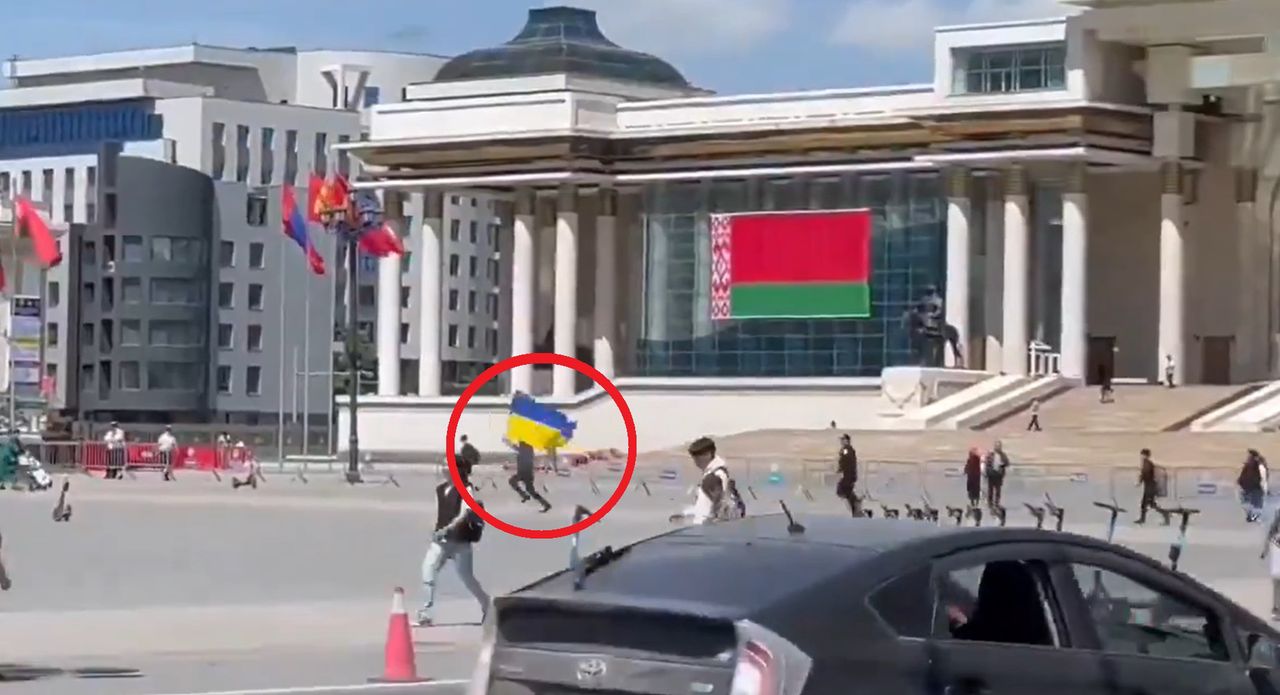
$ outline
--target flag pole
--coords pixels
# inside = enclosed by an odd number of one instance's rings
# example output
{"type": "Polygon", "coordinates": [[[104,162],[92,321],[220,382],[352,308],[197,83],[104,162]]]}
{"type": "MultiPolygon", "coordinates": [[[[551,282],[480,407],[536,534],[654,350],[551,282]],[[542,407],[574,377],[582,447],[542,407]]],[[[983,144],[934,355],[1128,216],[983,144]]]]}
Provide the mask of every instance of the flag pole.
{"type": "Polygon", "coordinates": [[[290,419],[293,425],[297,425],[298,421],[299,407],[298,399],[299,397],[298,379],[299,373],[299,349],[297,345],[294,345],[292,355],[292,374],[293,374],[291,386],[292,398],[292,404],[290,414],[290,419]]]}
{"type": "Polygon", "coordinates": [[[15,434],[18,430],[16,416],[17,407],[16,394],[16,383],[13,334],[13,330],[16,307],[16,298],[20,284],[25,278],[19,265],[17,249],[20,223],[17,216],[16,207],[13,215],[12,234],[10,242],[10,266],[13,270],[14,281],[9,289],[9,324],[6,328],[7,352],[7,366],[9,377],[9,399],[8,408],[9,430],[15,434]]]}
{"type": "Polygon", "coordinates": [[[333,341],[337,307],[338,276],[342,269],[343,264],[339,262],[339,235],[332,233],[333,243],[333,264],[327,300],[329,311],[328,326],[325,334],[326,354],[327,393],[326,408],[326,442],[329,455],[336,455],[337,451],[334,439],[334,418],[335,386],[333,341]]]}
{"type": "Polygon", "coordinates": [[[310,350],[311,326],[310,315],[311,311],[310,290],[310,285],[313,279],[312,273],[308,273],[306,277],[304,300],[304,314],[302,372],[303,376],[302,389],[302,437],[301,452],[304,457],[309,453],[309,436],[310,432],[309,421],[310,417],[309,398],[309,386],[311,378],[310,361],[310,350]]]}
{"type": "Polygon", "coordinates": [[[283,469],[284,464],[285,400],[285,369],[286,359],[285,344],[288,333],[285,324],[286,315],[285,304],[284,284],[286,241],[286,235],[278,234],[278,288],[277,299],[279,306],[279,356],[277,373],[279,382],[278,387],[278,420],[277,443],[277,465],[283,469]]]}

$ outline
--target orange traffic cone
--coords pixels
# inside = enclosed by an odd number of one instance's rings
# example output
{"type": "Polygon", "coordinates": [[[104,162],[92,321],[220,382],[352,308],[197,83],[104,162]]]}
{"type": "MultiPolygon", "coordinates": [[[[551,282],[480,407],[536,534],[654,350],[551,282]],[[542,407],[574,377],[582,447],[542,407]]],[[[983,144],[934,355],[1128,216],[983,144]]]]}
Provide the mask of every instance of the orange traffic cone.
{"type": "Polygon", "coordinates": [[[405,608],[404,589],[397,586],[394,592],[385,647],[385,665],[382,677],[370,680],[377,682],[422,682],[426,680],[418,677],[416,670],[415,655],[409,619],[405,608]]]}

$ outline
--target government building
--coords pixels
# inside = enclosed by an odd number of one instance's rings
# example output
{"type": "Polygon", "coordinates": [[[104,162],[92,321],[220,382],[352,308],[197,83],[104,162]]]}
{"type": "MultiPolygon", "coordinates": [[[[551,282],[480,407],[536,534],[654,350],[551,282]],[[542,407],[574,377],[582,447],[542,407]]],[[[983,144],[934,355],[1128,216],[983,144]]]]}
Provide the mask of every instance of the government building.
{"type": "MultiPolygon", "coordinates": [[[[421,263],[418,377],[403,379],[393,340],[379,341],[379,384],[416,383],[417,393],[382,392],[359,409],[362,447],[383,452],[440,451],[454,398],[441,393],[441,285],[457,270],[442,259],[442,205],[448,191],[473,190],[505,201],[498,264],[502,355],[549,351],[581,357],[618,382],[636,418],[642,450],[671,446],[696,434],[828,426],[887,428],[888,370],[918,364],[903,317],[931,286],[939,289],[963,353],[963,370],[929,379],[936,397],[994,375],[1090,382],[1102,374],[1125,380],[1224,385],[1268,379],[1275,373],[1280,288],[1272,211],[1280,188],[1275,139],[1280,82],[1280,4],[1267,0],[1077,0],[1063,4],[1063,18],[937,28],[932,82],[884,87],[720,96],[691,85],[674,65],[611,43],[591,12],[565,7],[534,9],[515,39],[450,59],[430,82],[407,86],[402,102],[373,108],[367,140],[339,146],[365,167],[359,186],[377,191],[421,263]],[[867,208],[872,216],[869,318],[712,320],[711,216],[718,213],[867,208]]],[[[589,380],[557,367],[551,374],[524,367],[502,377],[502,390],[531,392],[574,413],[591,445],[619,444],[618,411],[589,380]]],[[[498,449],[508,395],[472,399],[461,425],[483,448],[498,449]]]]}

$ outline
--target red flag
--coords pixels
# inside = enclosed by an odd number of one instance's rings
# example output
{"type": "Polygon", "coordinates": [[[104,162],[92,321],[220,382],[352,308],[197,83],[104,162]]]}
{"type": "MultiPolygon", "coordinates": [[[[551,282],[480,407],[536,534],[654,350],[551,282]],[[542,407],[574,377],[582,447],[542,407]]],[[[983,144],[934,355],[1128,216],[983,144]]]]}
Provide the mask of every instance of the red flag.
{"type": "Polygon", "coordinates": [[[321,222],[321,218],[320,211],[326,207],[327,199],[326,183],[323,178],[313,173],[309,176],[308,189],[308,200],[306,220],[310,222],[321,222]]]}
{"type": "Polygon", "coordinates": [[[310,246],[307,251],[309,264],[313,273],[317,275],[324,275],[326,272],[326,266],[323,258],[317,251],[314,246],[310,246]]]}
{"type": "Polygon", "coordinates": [[[62,254],[57,241],[53,236],[47,224],[41,217],[35,207],[26,198],[20,197],[15,199],[15,221],[19,234],[24,230],[27,237],[31,239],[36,257],[46,269],[56,266],[62,261],[62,254]]]}
{"type": "Polygon", "coordinates": [[[397,234],[386,224],[361,236],[358,247],[365,253],[380,258],[395,255],[403,255],[405,251],[403,244],[397,234]]]}

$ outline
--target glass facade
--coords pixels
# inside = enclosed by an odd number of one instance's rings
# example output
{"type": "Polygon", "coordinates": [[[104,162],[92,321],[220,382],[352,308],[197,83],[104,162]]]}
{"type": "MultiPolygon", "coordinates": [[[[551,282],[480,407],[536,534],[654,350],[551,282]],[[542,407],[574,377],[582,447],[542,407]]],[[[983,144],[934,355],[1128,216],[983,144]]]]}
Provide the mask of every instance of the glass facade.
{"type": "Polygon", "coordinates": [[[1066,48],[1064,43],[1047,45],[977,49],[967,49],[957,52],[954,59],[955,70],[954,91],[961,94],[987,94],[1059,89],[1066,88],[1066,48]]]}
{"type": "Polygon", "coordinates": [[[644,318],[633,371],[637,376],[879,376],[883,367],[914,363],[902,316],[930,284],[945,292],[946,207],[940,176],[932,172],[898,172],[823,179],[783,179],[661,184],[647,187],[644,193],[644,318]],[[712,321],[710,317],[711,256],[709,217],[715,212],[869,208],[873,214],[871,294],[873,315],[865,319],[758,320],[712,321]]]}
{"type": "Polygon", "coordinates": [[[9,158],[35,152],[89,152],[105,141],[141,141],[159,139],[162,134],[163,124],[161,116],[151,112],[150,104],[145,102],[126,102],[58,107],[23,108],[0,110],[0,153],[9,158]]]}

